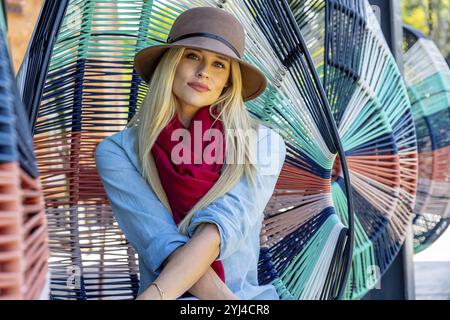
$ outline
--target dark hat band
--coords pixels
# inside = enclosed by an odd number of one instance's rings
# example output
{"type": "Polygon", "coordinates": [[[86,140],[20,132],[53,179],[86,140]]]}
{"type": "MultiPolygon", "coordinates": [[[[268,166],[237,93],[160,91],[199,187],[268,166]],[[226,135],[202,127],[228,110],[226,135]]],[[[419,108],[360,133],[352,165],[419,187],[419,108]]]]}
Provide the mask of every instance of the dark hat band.
{"type": "Polygon", "coordinates": [[[239,53],[233,45],[225,39],[221,37],[214,34],[202,32],[199,32],[195,33],[191,33],[183,35],[180,36],[175,39],[171,39],[169,36],[166,42],[168,43],[172,43],[184,39],[192,37],[205,37],[214,39],[219,41],[225,44],[226,45],[241,59],[241,57],[239,53]]]}

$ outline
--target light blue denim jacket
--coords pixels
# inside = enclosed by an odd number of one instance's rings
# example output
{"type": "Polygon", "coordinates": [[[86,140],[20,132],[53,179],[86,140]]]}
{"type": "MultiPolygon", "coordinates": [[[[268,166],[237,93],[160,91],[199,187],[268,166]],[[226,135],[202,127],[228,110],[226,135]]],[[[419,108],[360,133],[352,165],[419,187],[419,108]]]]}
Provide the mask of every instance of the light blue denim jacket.
{"type": "Polygon", "coordinates": [[[227,286],[242,300],[279,300],[278,295],[273,284],[258,285],[257,269],[260,246],[260,234],[263,218],[263,211],[272,195],[285,159],[286,151],[285,143],[278,133],[264,125],[259,125],[256,150],[258,172],[257,176],[256,197],[252,195],[248,182],[244,175],[232,189],[205,208],[195,213],[188,227],[188,236],[184,235],[179,232],[171,214],[159,200],[143,177],[135,148],[136,134],[136,127],[127,128],[106,138],[98,144],[95,153],[97,169],[111,205],[114,216],[127,239],[139,256],[140,282],[139,295],[160,274],[163,261],[176,249],[189,241],[198,225],[203,222],[213,223],[217,225],[220,233],[220,254],[217,259],[222,261],[227,286]]]}

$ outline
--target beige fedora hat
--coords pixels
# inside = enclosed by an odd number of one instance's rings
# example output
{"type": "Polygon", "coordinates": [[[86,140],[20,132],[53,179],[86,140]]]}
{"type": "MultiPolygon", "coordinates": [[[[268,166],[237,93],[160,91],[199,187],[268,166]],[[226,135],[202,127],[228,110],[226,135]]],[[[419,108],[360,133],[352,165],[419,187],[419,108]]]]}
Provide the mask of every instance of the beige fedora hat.
{"type": "Polygon", "coordinates": [[[150,46],[141,50],[135,55],[134,62],[136,71],[144,81],[149,82],[154,71],[162,56],[166,50],[172,47],[185,47],[203,49],[226,56],[240,63],[243,84],[242,95],[244,101],[248,101],[257,97],[267,88],[267,80],[264,74],[256,67],[242,60],[245,48],[245,34],[244,29],[240,22],[231,14],[221,9],[213,7],[196,7],[185,11],[176,18],[172,26],[166,44],[150,46]]]}

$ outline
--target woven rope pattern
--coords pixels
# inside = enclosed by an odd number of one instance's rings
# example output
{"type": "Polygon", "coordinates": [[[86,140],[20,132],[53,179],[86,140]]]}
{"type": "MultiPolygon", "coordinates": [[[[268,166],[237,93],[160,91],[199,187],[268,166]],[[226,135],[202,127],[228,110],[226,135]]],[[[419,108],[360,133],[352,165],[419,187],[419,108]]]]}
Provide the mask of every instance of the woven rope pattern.
{"type": "MultiPolygon", "coordinates": [[[[289,1],[325,87],[344,148],[349,167],[353,193],[353,204],[355,212],[355,245],[351,272],[346,294],[346,298],[358,299],[364,296],[375,285],[397,254],[405,238],[406,227],[411,216],[417,180],[417,152],[412,114],[406,90],[400,73],[383,37],[382,32],[368,2],[357,0],[305,0],[303,1],[289,1]]],[[[345,198],[338,181],[332,183],[333,200],[338,208],[345,198]]]]}
{"type": "Polygon", "coordinates": [[[412,106],[417,134],[419,157],[419,174],[417,199],[414,209],[414,236],[416,253],[422,251],[434,242],[446,229],[450,221],[450,86],[450,69],[441,53],[433,41],[426,38],[408,26],[405,30],[404,40],[409,45],[404,47],[408,50],[404,53],[405,81],[408,87],[408,91],[412,106]]]}

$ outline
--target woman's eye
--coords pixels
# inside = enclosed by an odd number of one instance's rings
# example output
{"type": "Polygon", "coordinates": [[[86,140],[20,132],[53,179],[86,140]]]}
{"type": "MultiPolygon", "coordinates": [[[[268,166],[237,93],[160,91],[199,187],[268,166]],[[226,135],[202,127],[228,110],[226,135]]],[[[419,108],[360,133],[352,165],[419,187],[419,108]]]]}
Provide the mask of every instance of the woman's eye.
{"type": "Polygon", "coordinates": [[[217,65],[218,65],[222,68],[225,68],[225,65],[221,63],[218,62],[217,65]]]}
{"type": "Polygon", "coordinates": [[[191,53],[187,55],[188,58],[192,57],[196,57],[197,59],[197,56],[195,54],[191,53]]]}

